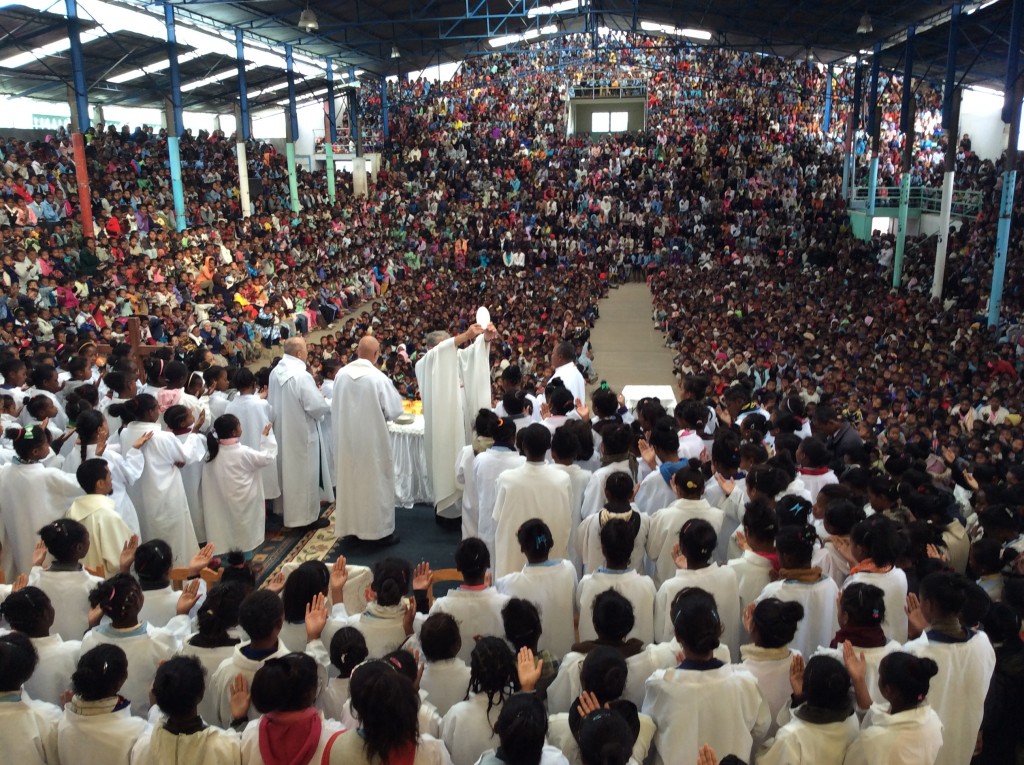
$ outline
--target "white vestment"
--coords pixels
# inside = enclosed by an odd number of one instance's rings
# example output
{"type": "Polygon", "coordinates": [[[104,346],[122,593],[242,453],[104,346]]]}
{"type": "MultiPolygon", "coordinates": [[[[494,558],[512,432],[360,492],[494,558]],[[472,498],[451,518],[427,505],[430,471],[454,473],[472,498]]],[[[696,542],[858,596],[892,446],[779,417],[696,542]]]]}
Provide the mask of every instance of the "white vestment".
{"type": "Polygon", "coordinates": [[[469,666],[458,657],[450,659],[432,662],[426,661],[419,685],[422,690],[426,691],[431,702],[442,716],[447,713],[450,708],[464,699],[469,685],[471,672],[469,666]]]}
{"type": "Polygon", "coordinates": [[[82,639],[81,649],[82,655],[101,644],[116,645],[126,653],[128,664],[128,676],[119,694],[130,701],[133,714],[146,717],[150,708],[150,688],[159,665],[177,654],[179,643],[169,631],[142,622],[134,628],[118,629],[109,624],[104,624],[88,632],[82,639]]]}
{"type": "Polygon", "coordinates": [[[585,491],[581,509],[581,517],[585,518],[600,511],[604,506],[606,501],[605,492],[605,484],[609,475],[614,472],[621,472],[629,474],[632,478],[629,460],[624,460],[603,466],[594,471],[585,491]]]}
{"type": "MultiPolygon", "coordinates": [[[[800,653],[786,646],[775,648],[767,648],[748,643],[740,648],[741,661],[739,667],[753,675],[757,681],[759,688],[769,707],[771,718],[771,725],[764,734],[766,738],[773,736],[778,727],[776,720],[779,714],[791,699],[792,689],[789,678],[790,667],[793,657],[800,653]]],[[[755,747],[759,748],[763,741],[755,740],[755,747]]]]}
{"type": "Polygon", "coordinates": [[[570,465],[554,464],[555,468],[569,475],[572,486],[572,500],[571,507],[572,519],[570,525],[569,558],[576,570],[577,577],[583,574],[582,560],[577,543],[578,528],[582,520],[582,507],[584,494],[592,476],[591,472],[574,463],[570,465]]]}
{"type": "Polygon", "coordinates": [[[777,580],[766,585],[755,602],[774,597],[784,601],[800,602],[804,609],[804,617],[798,624],[791,646],[806,657],[810,657],[821,646],[828,646],[838,628],[837,613],[838,589],[831,578],[823,576],[819,581],[812,583],[793,580],[777,580]]]}
{"type": "Polygon", "coordinates": [[[115,502],[112,496],[90,494],[77,498],[70,507],[66,517],[81,523],[89,531],[90,543],[89,552],[80,562],[85,566],[96,571],[102,566],[104,578],[111,576],[119,570],[121,553],[125,543],[136,532],[128,526],[116,510],[115,502]]]}
{"type": "MultiPolygon", "coordinates": [[[[112,498],[117,512],[134,534],[141,534],[137,511],[127,491],[127,487],[133,484],[140,478],[145,465],[144,455],[141,450],[132,448],[122,455],[120,443],[108,443],[103,453],[99,458],[107,462],[113,484],[112,498]]],[[[77,445],[65,458],[62,469],[74,477],[78,468],[82,464],[81,445],[77,445]]],[[[96,458],[96,444],[86,446],[86,459],[96,458]]]]}
{"type": "Polygon", "coordinates": [[[902,569],[895,567],[884,573],[860,572],[848,576],[842,586],[842,590],[854,583],[868,584],[878,587],[884,594],[885,615],[881,625],[887,639],[902,643],[907,641],[908,633],[908,619],[905,609],[908,590],[906,575],[902,569]]]}
{"type": "Polygon", "coordinates": [[[279,475],[281,494],[275,501],[275,511],[283,514],[285,527],[296,528],[311,524],[319,518],[321,499],[328,501],[333,498],[319,424],[321,418],[330,411],[330,407],[318,389],[304,362],[293,356],[285,355],[271,374],[268,389],[268,400],[274,416],[274,430],[279,446],[279,475]]]}
{"type": "MultiPolygon", "coordinates": [[[[242,649],[248,647],[250,643],[246,642],[235,646],[230,658],[224,660],[221,664],[207,679],[204,706],[213,706],[216,711],[216,717],[212,719],[204,717],[205,722],[225,728],[231,726],[232,718],[230,700],[230,688],[237,675],[242,675],[250,685],[255,674],[267,659],[278,658],[288,655],[289,650],[279,642],[277,651],[259,660],[250,659],[242,653],[242,649]]],[[[247,716],[252,721],[260,715],[251,705],[247,716]]]]}
{"type": "Polygon", "coordinates": [[[262,437],[260,449],[256,450],[239,443],[221,443],[217,457],[211,461],[204,463],[201,490],[206,526],[206,541],[215,545],[215,550],[222,554],[232,549],[250,551],[260,546],[264,540],[265,499],[259,474],[262,469],[276,463],[277,444],[272,432],[262,437]]]}
{"type": "MultiPolygon", "coordinates": [[[[266,400],[254,394],[240,394],[227,405],[226,413],[231,414],[238,418],[242,429],[241,443],[252,449],[260,449],[263,428],[273,421],[272,410],[266,400]]],[[[281,493],[277,466],[276,462],[263,468],[259,471],[262,481],[265,499],[276,499],[281,493]]]]}
{"type": "MultiPolygon", "coordinates": [[[[870,648],[855,647],[856,653],[865,659],[865,684],[873,703],[882,704],[886,703],[878,687],[879,671],[881,660],[891,653],[902,650],[902,645],[895,641],[891,640],[882,646],[870,648]]],[[[841,663],[844,661],[841,646],[835,649],[830,648],[826,646],[819,649],[815,655],[823,655],[832,657],[841,663]]]]}
{"type": "Polygon", "coordinates": [[[358,359],[340,369],[335,378],[331,407],[336,459],[337,499],[335,514],[335,536],[340,537],[352,535],[364,540],[376,540],[386,537],[395,531],[395,482],[391,438],[386,424],[400,415],[403,410],[401,399],[391,380],[368,360],[358,359]]]}
{"type": "Polygon", "coordinates": [[[429,614],[446,613],[452,616],[458,624],[462,643],[457,657],[463,661],[469,662],[475,643],[476,636],[503,636],[505,633],[501,611],[510,598],[490,586],[480,590],[458,588],[435,600],[429,614]]]}
{"type": "Polygon", "coordinates": [[[654,604],[656,592],[653,582],[649,577],[641,575],[632,569],[617,571],[601,568],[596,571],[583,577],[580,582],[577,591],[577,601],[579,612],[579,637],[581,641],[596,640],[597,636],[593,623],[593,602],[599,594],[609,589],[614,589],[630,602],[634,611],[634,626],[624,639],[636,638],[647,644],[654,642],[654,604]]]}
{"type": "Polygon", "coordinates": [[[521,571],[507,574],[495,582],[496,589],[505,595],[529,600],[537,607],[541,617],[542,633],[538,645],[540,651],[547,650],[559,658],[569,652],[575,641],[574,621],[571,617],[576,608],[575,592],[578,581],[575,568],[570,561],[563,559],[550,559],[542,563],[526,564],[521,571]]]}
{"type": "Polygon", "coordinates": [[[173,566],[185,566],[199,548],[178,463],[198,463],[205,453],[205,440],[197,436],[184,445],[172,433],[161,430],[157,423],[135,421],[121,431],[122,450],[134,443],[144,432],[153,431],[153,436],[142,448],[145,464],[141,478],[128,489],[138,513],[142,534],[140,541],[145,542],[155,539],[162,539],[170,545],[174,555],[173,566]]]}
{"type": "MultiPolygon", "coordinates": [[[[583,518],[578,527],[576,537],[577,553],[580,557],[584,573],[593,573],[605,563],[600,537],[602,527],[601,520],[601,512],[583,518]]],[[[645,550],[649,533],[651,519],[646,515],[638,511],[635,505],[631,505],[631,509],[639,520],[639,528],[634,541],[629,566],[639,573],[646,573],[645,564],[645,550]]],[[[632,518],[628,523],[633,524],[632,518]]]]}
{"type": "Polygon", "coordinates": [[[441,727],[441,737],[451,757],[453,765],[474,765],[483,753],[498,746],[499,739],[493,728],[503,707],[499,700],[488,710],[488,697],[486,693],[472,694],[469,699],[454,705],[443,717],[441,727]]]}
{"type": "Polygon", "coordinates": [[[76,667],[81,651],[81,642],[77,640],[63,640],[59,634],[52,634],[45,637],[30,638],[39,658],[36,668],[31,677],[24,685],[24,689],[32,699],[57,705],[61,705],[61,695],[70,688],[70,678],[76,667]]]}
{"type": "MultiPolygon", "coordinates": [[[[740,599],[741,614],[748,605],[757,600],[765,586],[769,583],[773,565],[769,559],[751,550],[747,550],[742,553],[740,557],[729,561],[727,565],[736,574],[740,599]]],[[[745,628],[741,623],[740,631],[741,643],[747,641],[750,637],[745,628]]]]}
{"type": "Polygon", "coordinates": [[[138,739],[132,751],[132,765],[185,765],[189,763],[202,763],[202,765],[238,765],[241,761],[240,739],[237,733],[212,727],[190,734],[173,734],[160,725],[138,739]]]}
{"type": "Polygon", "coordinates": [[[654,469],[641,480],[633,501],[641,512],[652,515],[657,511],[670,505],[676,500],[676,495],[670,483],[664,477],[659,469],[654,469]]]}
{"type": "Polygon", "coordinates": [[[50,468],[38,463],[16,463],[0,466],[0,542],[2,546],[3,570],[8,582],[13,582],[19,574],[29,572],[39,529],[65,516],[72,501],[84,493],[74,476],[70,476],[56,468],[50,468]]]}
{"type": "Polygon", "coordinates": [[[553,546],[549,553],[552,558],[567,558],[571,519],[572,487],[570,478],[563,472],[543,463],[528,462],[518,467],[504,472],[498,478],[494,508],[492,514],[495,526],[495,557],[491,562],[495,578],[520,570],[527,561],[520,548],[517,536],[518,529],[527,520],[538,518],[546,523],[552,534],[553,546]]]}
{"type": "Polygon", "coordinates": [[[676,566],[672,548],[679,543],[679,531],[687,521],[693,519],[701,519],[709,522],[717,534],[721,533],[724,517],[723,511],[712,506],[703,498],[695,500],[679,498],[667,506],[659,509],[651,516],[650,529],[647,539],[647,553],[654,569],[653,579],[658,586],[675,575],[676,566]]]}
{"type": "Polygon", "coordinates": [[[841,763],[851,743],[859,733],[858,717],[852,713],[844,721],[821,724],[812,724],[795,716],[778,731],[773,742],[757,756],[757,762],[761,765],[817,765],[821,763],[841,763]]]}
{"type": "Polygon", "coordinates": [[[23,693],[12,694],[0,700],[0,749],[4,754],[4,761],[21,765],[49,765],[62,762],[58,755],[58,726],[62,711],[56,705],[32,699],[23,693]]]}
{"type": "Polygon", "coordinates": [[[495,533],[494,510],[497,493],[497,479],[503,472],[519,467],[525,463],[525,457],[509,447],[495,445],[477,455],[473,462],[474,482],[476,489],[476,504],[479,520],[478,536],[488,545],[492,562],[495,560],[495,533]]]}
{"type": "Polygon", "coordinates": [[[150,725],[144,718],[134,717],[128,707],[112,712],[93,715],[80,715],[68,707],[58,725],[58,743],[61,765],[129,765],[132,748],[138,739],[150,729],[150,725]]]}
{"type": "Polygon", "coordinates": [[[197,659],[203,667],[207,680],[207,690],[199,704],[198,711],[203,720],[210,724],[218,719],[219,699],[209,691],[209,683],[214,673],[225,659],[229,659],[233,654],[236,643],[224,646],[210,647],[197,647],[188,642],[194,635],[183,641],[179,655],[184,656],[191,656],[197,659]]]}
{"type": "Polygon", "coordinates": [[[492,407],[489,368],[490,345],[480,334],[472,344],[463,349],[457,349],[454,338],[448,338],[430,349],[416,364],[415,370],[423,404],[424,429],[424,447],[428,472],[430,476],[435,506],[439,512],[448,508],[458,500],[458,491],[451,466],[455,463],[463,447],[472,442],[472,425],[479,410],[492,407]]]}
{"type": "Polygon", "coordinates": [[[180,469],[181,477],[187,500],[189,512],[197,539],[204,544],[207,540],[207,533],[205,525],[205,513],[202,500],[201,487],[203,468],[207,455],[206,437],[189,432],[175,436],[182,445],[183,450],[202,454],[197,461],[191,461],[180,469]]]}
{"type": "MultiPolygon", "coordinates": [[[[328,411],[320,420],[320,424],[322,436],[322,447],[325,451],[325,458],[329,469],[330,481],[332,487],[336,486],[336,458],[334,453],[335,445],[335,440],[332,423],[332,411],[328,411]]],[[[321,392],[330,407],[332,403],[334,388],[334,379],[324,379],[320,387],[321,392]]]]}
{"type": "Polygon", "coordinates": [[[842,765],[934,765],[944,742],[943,726],[937,714],[927,703],[896,714],[889,713],[889,703],[882,705],[874,704],[863,721],[861,733],[848,750],[842,765]]]}
{"type": "Polygon", "coordinates": [[[677,570],[674,576],[663,583],[659,589],[655,601],[655,638],[657,642],[667,642],[676,636],[671,617],[671,605],[676,595],[685,588],[696,587],[704,590],[714,597],[723,630],[720,640],[729,647],[731,655],[739,656],[739,638],[741,622],[738,588],[735,572],[730,569],[711,562],[706,568],[677,570]]]}
{"type": "Polygon", "coordinates": [[[35,567],[30,570],[28,584],[37,587],[47,594],[55,611],[54,623],[51,627],[51,634],[60,634],[62,638],[77,640],[81,638],[88,629],[88,613],[90,609],[88,593],[104,580],[93,575],[83,569],[75,571],[56,571],[35,567]]]}
{"type": "Polygon", "coordinates": [[[461,504],[461,521],[462,539],[478,536],[479,526],[479,517],[476,505],[476,491],[473,473],[473,465],[476,454],[474,444],[468,444],[460,451],[455,464],[455,483],[457,490],[462,493],[461,504]]]}

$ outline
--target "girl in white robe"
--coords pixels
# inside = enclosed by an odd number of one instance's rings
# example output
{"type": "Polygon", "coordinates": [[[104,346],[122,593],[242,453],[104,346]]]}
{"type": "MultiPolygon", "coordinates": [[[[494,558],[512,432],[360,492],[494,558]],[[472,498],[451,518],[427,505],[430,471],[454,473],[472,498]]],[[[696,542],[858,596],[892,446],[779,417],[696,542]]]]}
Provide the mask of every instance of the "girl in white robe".
{"type": "Polygon", "coordinates": [[[414,616],[412,630],[407,631],[406,621],[409,604],[407,596],[413,583],[413,573],[408,563],[394,559],[386,559],[376,563],[373,568],[373,582],[370,588],[372,596],[364,611],[348,618],[347,625],[354,627],[362,633],[367,645],[370,658],[380,658],[401,647],[414,631],[420,627],[425,617],[418,613],[414,616]]]}
{"type": "Polygon", "coordinates": [[[672,483],[677,499],[669,505],[654,512],[651,518],[646,550],[654,572],[653,577],[657,587],[674,576],[676,571],[675,557],[673,550],[678,541],[680,530],[689,519],[701,519],[709,523],[717,536],[722,532],[724,512],[711,506],[703,496],[705,484],[703,476],[698,467],[691,465],[676,472],[672,477],[672,483]]]}
{"type": "MultiPolygon", "coordinates": [[[[330,678],[326,686],[317,698],[316,705],[327,719],[341,720],[350,696],[349,689],[352,672],[356,667],[367,659],[368,653],[365,640],[359,631],[351,627],[343,627],[331,638],[329,649],[330,660],[333,670],[330,678]]],[[[427,671],[425,667],[424,677],[427,671]]]]}
{"type": "Polygon", "coordinates": [[[677,668],[657,671],[648,679],[642,711],[653,719],[656,725],[654,764],[659,765],[697,765],[698,748],[706,743],[720,756],[732,754],[744,761],[750,761],[754,739],[762,737],[770,723],[768,707],[753,676],[733,665],[727,665],[713,658],[722,630],[713,598],[704,591],[694,589],[682,594],[677,601],[676,635],[682,647],[684,660],[677,668]]]}
{"type": "Polygon", "coordinates": [[[679,438],[674,421],[669,418],[662,418],[656,424],[646,442],[641,441],[641,455],[643,459],[639,467],[643,476],[638,475],[638,486],[634,499],[639,510],[647,515],[652,515],[658,510],[671,504],[677,497],[672,482],[674,468],[679,469],[679,438]]]}
{"type": "Polygon", "coordinates": [[[698,587],[712,594],[715,599],[723,628],[722,640],[729,648],[731,655],[738,656],[741,615],[738,587],[735,572],[711,561],[717,545],[717,536],[711,524],[701,519],[692,519],[685,522],[679,532],[678,541],[679,556],[675,576],[665,581],[658,590],[655,602],[656,642],[668,642],[675,636],[671,615],[671,606],[674,598],[682,590],[688,587],[698,587]]]}
{"type": "Polygon", "coordinates": [[[774,739],[757,757],[758,765],[817,765],[821,763],[841,763],[851,743],[859,733],[859,725],[850,700],[850,676],[841,662],[831,657],[818,656],[811,659],[804,669],[800,660],[791,675],[794,700],[791,719],[779,729],[774,739]]]}
{"type": "Polygon", "coordinates": [[[65,708],[63,716],[58,725],[58,743],[61,765],[130,765],[131,751],[138,739],[150,730],[150,726],[145,718],[131,715],[130,701],[119,694],[129,672],[128,658],[119,646],[103,644],[84,652],[71,679],[74,695],[65,708]]]}
{"type": "Polygon", "coordinates": [[[169,430],[181,444],[183,451],[200,455],[198,460],[189,461],[179,469],[183,486],[187,500],[189,512],[197,539],[200,544],[205,544],[207,535],[204,509],[201,491],[201,481],[203,473],[203,465],[207,457],[207,440],[195,430],[196,420],[190,411],[180,404],[169,408],[164,414],[164,420],[169,430]]]}
{"type": "Polygon", "coordinates": [[[638,511],[637,507],[630,502],[634,486],[633,482],[627,473],[612,473],[605,482],[605,503],[600,511],[583,519],[579,525],[576,542],[585,573],[592,573],[603,565],[604,557],[601,548],[600,533],[602,528],[609,520],[616,519],[625,521],[637,530],[630,559],[630,567],[640,573],[645,573],[644,563],[645,551],[651,521],[648,516],[638,511]]]}
{"type": "MultiPolygon", "coordinates": [[[[885,702],[872,705],[862,724],[862,731],[850,747],[843,761],[844,765],[876,765],[883,762],[889,765],[934,765],[944,741],[943,726],[938,716],[926,700],[929,694],[931,680],[939,670],[938,665],[930,659],[916,657],[904,652],[894,652],[883,659],[879,668],[879,688],[885,702]]],[[[859,696],[868,692],[863,683],[862,664],[854,661],[850,664],[855,690],[859,696]]]]}
{"type": "Polygon", "coordinates": [[[54,618],[53,606],[46,594],[36,587],[27,586],[13,594],[0,605],[0,612],[13,629],[29,638],[39,658],[39,662],[31,678],[25,681],[24,688],[30,698],[52,704],[60,704],[62,695],[68,688],[68,683],[80,656],[81,644],[78,640],[63,640],[59,634],[50,634],[54,618]]]}
{"type": "MultiPolygon", "coordinates": [[[[122,451],[146,432],[154,433],[143,449],[145,467],[139,480],[128,489],[138,512],[143,541],[160,538],[170,544],[174,554],[174,566],[185,566],[197,548],[198,544],[179,467],[192,463],[198,463],[205,455],[205,441],[201,438],[195,439],[196,449],[191,448],[193,441],[189,441],[187,451],[174,435],[161,429],[158,423],[160,412],[155,398],[147,394],[140,394],[136,399],[118,407],[115,413],[127,423],[121,432],[122,451]]],[[[198,422],[192,429],[198,432],[198,422]]]]}
{"type": "Polygon", "coordinates": [[[127,491],[127,487],[133,484],[141,477],[145,462],[141,449],[151,436],[147,433],[142,435],[122,455],[119,439],[115,436],[114,443],[109,443],[110,432],[105,419],[97,410],[89,410],[80,414],[75,423],[80,444],[65,457],[62,469],[74,477],[78,468],[84,461],[98,457],[108,463],[113,483],[112,498],[115,504],[115,509],[133,534],[141,534],[137,511],[127,491]]]}
{"type": "MultiPolygon", "coordinates": [[[[743,518],[743,531],[745,538],[746,548],[738,558],[729,561],[727,565],[736,575],[740,600],[741,613],[745,613],[750,604],[755,602],[778,568],[778,557],[775,547],[778,524],[776,513],[764,500],[760,499],[748,503],[743,518]]],[[[749,639],[746,629],[742,626],[740,638],[741,643],[749,639]]]]}
{"type": "Polygon", "coordinates": [[[482,409],[477,413],[474,425],[474,437],[471,443],[462,448],[455,461],[455,487],[462,492],[461,511],[462,539],[479,536],[479,514],[477,504],[477,493],[474,472],[474,462],[476,457],[494,445],[493,431],[500,417],[488,409],[482,409]]]}
{"type": "Polygon", "coordinates": [[[538,647],[539,651],[550,651],[555,657],[562,657],[568,652],[575,641],[575,626],[569,615],[575,612],[575,595],[577,583],[576,569],[570,561],[563,559],[549,560],[549,553],[554,544],[550,530],[541,519],[531,519],[520,526],[517,533],[520,548],[528,562],[521,571],[508,574],[495,581],[495,589],[506,596],[522,598],[531,601],[539,610],[542,623],[542,632],[538,647]]]}
{"type": "MultiPolygon", "coordinates": [[[[256,379],[252,372],[246,368],[241,368],[235,374],[234,383],[240,393],[227,405],[225,412],[238,418],[242,431],[241,444],[258,451],[261,447],[262,432],[273,419],[271,408],[266,399],[256,394],[256,379]]],[[[265,499],[270,500],[280,496],[280,487],[276,463],[265,467],[259,471],[265,499]]]]}
{"type": "Polygon", "coordinates": [[[265,498],[262,481],[253,479],[259,470],[276,464],[277,444],[272,432],[272,425],[268,422],[262,431],[259,451],[241,443],[243,431],[239,420],[232,415],[224,415],[215,421],[211,433],[207,435],[207,461],[202,466],[201,494],[206,526],[206,538],[221,554],[235,548],[250,553],[264,543],[265,498]]]}
{"type": "Polygon", "coordinates": [[[882,627],[887,638],[901,643],[906,641],[908,632],[907,616],[904,608],[908,590],[907,580],[904,571],[895,565],[901,546],[899,532],[895,522],[881,514],[877,514],[859,523],[852,529],[850,551],[852,559],[856,561],[844,583],[844,588],[856,583],[870,584],[881,589],[884,593],[885,611],[882,627]]]}
{"type": "Polygon", "coordinates": [[[134,573],[140,584],[144,594],[144,602],[138,616],[139,620],[155,627],[167,627],[183,638],[191,628],[191,620],[195,618],[206,596],[206,582],[199,577],[200,573],[212,559],[212,548],[208,545],[194,555],[189,562],[187,574],[194,582],[197,589],[195,598],[183,598],[183,591],[175,591],[170,580],[173,563],[173,554],[169,546],[162,540],[152,540],[137,547],[133,564],[134,573]],[[178,620],[176,616],[187,616],[188,619],[178,620]],[[187,610],[180,611],[189,603],[187,610]]]}
{"type": "Polygon", "coordinates": [[[128,574],[119,574],[100,584],[90,595],[90,603],[98,607],[111,621],[89,631],[82,640],[83,659],[93,647],[104,645],[116,645],[127,657],[127,676],[123,683],[123,691],[131,705],[132,713],[145,717],[150,709],[149,689],[160,663],[174,655],[179,647],[178,642],[170,632],[139,621],[138,615],[143,603],[143,592],[137,581],[128,574]]]}
{"type": "Polygon", "coordinates": [[[43,429],[38,426],[30,426],[11,434],[16,458],[11,464],[0,466],[0,540],[3,568],[7,581],[13,582],[18,574],[29,572],[39,529],[64,516],[73,500],[84,493],[75,478],[56,468],[43,466],[42,461],[50,454],[50,444],[43,429]]]}
{"type": "Polygon", "coordinates": [[[925,577],[920,584],[920,615],[929,626],[920,637],[905,644],[904,650],[919,657],[934,660],[939,670],[931,683],[927,699],[943,725],[943,745],[936,760],[936,765],[959,765],[970,761],[981,725],[985,699],[995,667],[995,653],[985,632],[970,632],[961,626],[958,616],[966,601],[967,579],[948,572],[936,572],[925,577]]]}
{"type": "Polygon", "coordinates": [[[22,687],[28,684],[38,664],[38,658],[28,638],[17,633],[0,636],[0,663],[7,671],[0,675],[0,749],[4,754],[5,761],[25,765],[55,765],[59,763],[57,739],[57,728],[61,714],[59,706],[34,699],[22,687]]]}
{"type": "MultiPolygon", "coordinates": [[[[205,765],[239,765],[241,757],[238,733],[197,723],[199,702],[205,691],[204,669],[196,659],[177,656],[159,666],[153,682],[152,693],[161,712],[165,717],[137,741],[132,752],[132,765],[189,765],[196,762],[205,765]]],[[[232,706],[236,719],[244,717],[248,708],[248,687],[240,682],[232,686],[232,706]]]]}
{"type": "Polygon", "coordinates": [[[60,519],[42,528],[41,536],[47,551],[53,560],[48,568],[33,567],[29,575],[28,584],[39,588],[48,596],[55,610],[54,632],[69,639],[80,639],[89,627],[89,592],[103,580],[84,569],[80,562],[87,554],[90,544],[88,533],[80,523],[67,519],[60,519]]]}
{"type": "Polygon", "coordinates": [[[779,531],[776,541],[780,564],[779,579],[765,586],[757,600],[774,597],[784,601],[798,601],[804,608],[804,618],[798,627],[792,646],[809,657],[821,646],[828,645],[838,626],[836,613],[838,596],[838,589],[832,579],[822,574],[820,568],[810,566],[814,548],[818,535],[810,525],[794,526],[783,526],[779,531]]]}
{"type": "Polygon", "coordinates": [[[476,456],[473,462],[473,482],[476,488],[475,506],[478,519],[478,536],[485,541],[493,559],[495,552],[495,540],[496,524],[493,516],[497,493],[497,478],[504,471],[519,467],[525,463],[526,458],[515,450],[515,422],[506,417],[496,425],[493,435],[494,443],[491,447],[476,456]]]}

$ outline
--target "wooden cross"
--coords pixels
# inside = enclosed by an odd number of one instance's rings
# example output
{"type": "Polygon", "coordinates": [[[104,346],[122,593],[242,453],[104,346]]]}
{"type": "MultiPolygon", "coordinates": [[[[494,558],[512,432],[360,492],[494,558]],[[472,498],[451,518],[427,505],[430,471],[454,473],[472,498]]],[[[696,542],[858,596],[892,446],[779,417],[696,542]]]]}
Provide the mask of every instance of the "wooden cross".
{"type": "MultiPolygon", "coordinates": [[[[133,316],[127,319],[127,328],[128,340],[132,349],[131,355],[139,364],[141,376],[142,373],[142,362],[157,349],[164,347],[164,344],[147,344],[143,342],[140,325],[138,317],[133,316]]],[[[112,345],[101,343],[96,346],[98,354],[108,356],[112,353],[112,345]]]]}

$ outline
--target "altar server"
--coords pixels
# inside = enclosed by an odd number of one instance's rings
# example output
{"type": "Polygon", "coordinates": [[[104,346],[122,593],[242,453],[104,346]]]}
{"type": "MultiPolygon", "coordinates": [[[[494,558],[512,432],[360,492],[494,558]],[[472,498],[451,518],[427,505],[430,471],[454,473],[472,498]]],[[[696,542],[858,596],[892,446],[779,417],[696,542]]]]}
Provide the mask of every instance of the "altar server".
{"type": "MultiPolygon", "coordinates": [[[[241,443],[251,449],[259,450],[261,446],[263,429],[273,421],[272,411],[267,400],[256,393],[257,385],[255,376],[249,369],[242,367],[235,372],[233,383],[238,390],[238,394],[227,406],[225,412],[238,418],[242,430],[241,443]]],[[[280,494],[280,485],[276,462],[263,468],[259,472],[266,500],[276,499],[280,494]]]]}
{"type": "Polygon", "coordinates": [[[47,765],[60,762],[58,754],[58,725],[61,715],[60,708],[54,704],[32,699],[23,689],[38,666],[38,657],[29,639],[18,632],[0,636],[0,751],[4,752],[5,761],[15,762],[21,765],[47,765]]]}

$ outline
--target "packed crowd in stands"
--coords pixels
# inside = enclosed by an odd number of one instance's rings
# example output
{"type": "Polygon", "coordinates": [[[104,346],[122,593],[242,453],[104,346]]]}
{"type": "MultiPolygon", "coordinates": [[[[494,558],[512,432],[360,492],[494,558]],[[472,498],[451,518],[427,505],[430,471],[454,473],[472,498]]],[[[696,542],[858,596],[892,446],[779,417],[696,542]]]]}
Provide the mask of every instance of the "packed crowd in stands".
{"type": "MultiPolygon", "coordinates": [[[[853,73],[840,72],[832,128],[823,136],[824,72],[810,64],[616,34],[595,50],[580,36],[469,60],[450,83],[402,82],[389,86],[389,136],[383,135],[379,93],[363,95],[365,140],[384,154],[368,197],[354,198],[344,175],[331,205],[323,172],[300,172],[300,213],[291,212],[285,160],[269,143],[250,142],[248,175],[259,181],[250,217],[240,209],[233,136],[202,133],[182,139],[186,225],[177,231],[164,138],[151,132],[96,128],[86,136],[95,237],[84,239],[69,136],[0,141],[3,176],[0,211],[0,409],[0,564],[0,747],[18,763],[277,763],[710,765],[714,762],[985,765],[1019,762],[1023,739],[1013,717],[1023,701],[1024,441],[1021,208],[1015,208],[1000,325],[985,329],[1002,161],[980,161],[958,136],[963,185],[983,191],[983,211],[951,235],[943,301],[930,300],[934,240],[909,241],[901,290],[891,290],[892,237],[854,238],[841,192],[842,147],[853,73]],[[463,538],[453,554],[463,585],[434,600],[430,567],[383,556],[370,568],[311,561],[262,579],[247,557],[262,541],[263,501],[285,487],[268,404],[258,401],[280,359],[257,371],[267,350],[322,328],[306,359],[328,399],[338,369],[379,341],[377,364],[404,399],[420,396],[415,368],[436,330],[476,335],[475,309],[488,306],[497,334],[490,342],[495,411],[479,411],[473,441],[459,458],[463,538]],[[652,319],[673,351],[681,401],[672,412],[647,399],[630,412],[604,387],[584,402],[569,392],[596,368],[587,340],[606,292],[634,280],[652,289],[652,319]],[[567,87],[646,80],[649,119],[643,134],[565,136],[567,87]],[[126,319],[139,316],[150,352],[142,361],[127,342],[126,319]],[[257,523],[225,521],[243,496],[257,523]]],[[[937,95],[919,87],[914,184],[937,185],[944,137],[937,134],[937,95]]],[[[898,77],[883,81],[883,183],[899,182],[898,77]]]]}

